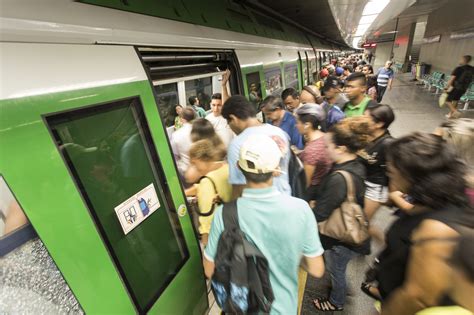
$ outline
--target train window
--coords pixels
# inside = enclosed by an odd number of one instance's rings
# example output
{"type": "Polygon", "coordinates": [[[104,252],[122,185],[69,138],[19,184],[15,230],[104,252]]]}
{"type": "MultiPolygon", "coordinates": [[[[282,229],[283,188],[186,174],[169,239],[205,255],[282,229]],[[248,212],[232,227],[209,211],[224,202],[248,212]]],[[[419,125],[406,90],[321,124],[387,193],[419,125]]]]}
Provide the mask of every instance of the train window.
{"type": "Polygon", "coordinates": [[[4,179],[0,174],[0,274],[2,279],[0,287],[0,302],[3,314],[18,313],[18,306],[21,305],[21,313],[59,314],[64,313],[83,314],[82,309],[48,252],[45,246],[36,233],[4,179]]]}
{"type": "Polygon", "coordinates": [[[267,69],[264,71],[266,87],[266,96],[272,95],[276,96],[280,96],[283,89],[282,85],[282,81],[281,72],[280,67],[276,68],[267,69]]]}
{"type": "Polygon", "coordinates": [[[246,74],[246,77],[247,85],[249,96],[249,101],[253,104],[257,109],[262,99],[262,93],[259,72],[253,72],[246,74]]]}
{"type": "Polygon", "coordinates": [[[179,104],[178,89],[176,83],[169,83],[155,86],[154,88],[156,92],[158,108],[163,121],[167,127],[173,126],[175,122],[175,118],[177,117],[176,109],[176,105],[179,104]]]}
{"type": "Polygon", "coordinates": [[[297,89],[298,89],[298,78],[297,65],[295,64],[287,64],[284,69],[285,87],[287,88],[291,87],[297,89]]]}
{"type": "Polygon", "coordinates": [[[46,118],[59,150],[64,159],[118,270],[139,312],[142,313],[149,309],[188,259],[189,255],[163,172],[159,157],[153,143],[139,97],[126,99],[52,115],[46,118]]]}
{"type": "Polygon", "coordinates": [[[199,101],[200,106],[206,110],[206,111],[210,109],[210,105],[212,92],[212,77],[205,77],[203,78],[199,78],[185,81],[186,101],[189,102],[189,98],[195,96],[199,101]]]}
{"type": "Polygon", "coordinates": [[[314,75],[317,71],[316,58],[311,58],[309,61],[310,77],[309,75],[310,84],[313,84],[314,82],[314,75]]]}

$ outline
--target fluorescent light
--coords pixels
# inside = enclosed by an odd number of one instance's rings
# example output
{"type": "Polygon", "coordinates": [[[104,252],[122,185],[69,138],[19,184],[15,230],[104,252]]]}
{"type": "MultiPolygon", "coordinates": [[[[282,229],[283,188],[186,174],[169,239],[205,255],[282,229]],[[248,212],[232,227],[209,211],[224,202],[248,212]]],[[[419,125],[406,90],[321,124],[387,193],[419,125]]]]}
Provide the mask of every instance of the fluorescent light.
{"type": "Polygon", "coordinates": [[[369,15],[378,14],[383,11],[383,9],[387,6],[390,1],[391,0],[372,0],[368,2],[364,8],[362,15],[364,16],[369,15]]]}
{"type": "Polygon", "coordinates": [[[357,47],[358,47],[359,42],[361,38],[360,36],[358,37],[354,37],[353,40],[352,46],[356,48],[357,47]]]}
{"type": "Polygon", "coordinates": [[[352,34],[356,37],[353,38],[353,47],[357,47],[360,40],[370,27],[377,18],[379,14],[383,11],[388,4],[389,4],[390,0],[370,0],[365,6],[360,20],[359,21],[356,32],[352,34]]]}
{"type": "Polygon", "coordinates": [[[377,14],[373,14],[373,15],[362,16],[359,22],[359,26],[361,24],[370,24],[376,19],[378,15],[377,14]]]}

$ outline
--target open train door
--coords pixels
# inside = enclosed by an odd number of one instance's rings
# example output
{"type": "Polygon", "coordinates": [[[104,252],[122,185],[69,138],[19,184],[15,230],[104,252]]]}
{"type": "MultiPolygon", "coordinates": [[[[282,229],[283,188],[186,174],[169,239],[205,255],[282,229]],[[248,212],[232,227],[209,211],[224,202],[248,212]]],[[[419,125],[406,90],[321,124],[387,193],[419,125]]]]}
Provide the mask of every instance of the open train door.
{"type": "Polygon", "coordinates": [[[150,83],[134,48],[126,46],[1,43],[0,136],[0,174],[18,202],[84,311],[88,314],[204,314],[208,307],[206,288],[199,247],[186,207],[175,166],[150,83]]]}

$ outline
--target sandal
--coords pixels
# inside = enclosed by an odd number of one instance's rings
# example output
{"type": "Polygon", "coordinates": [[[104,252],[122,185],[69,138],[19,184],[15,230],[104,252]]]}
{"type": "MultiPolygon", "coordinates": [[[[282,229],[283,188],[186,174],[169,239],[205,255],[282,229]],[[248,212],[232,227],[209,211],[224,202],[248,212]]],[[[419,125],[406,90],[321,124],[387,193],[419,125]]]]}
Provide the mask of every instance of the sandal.
{"type": "Polygon", "coordinates": [[[323,312],[327,312],[342,311],[343,309],[342,307],[338,307],[332,304],[327,298],[321,297],[313,300],[313,303],[316,309],[323,312]]]}
{"type": "Polygon", "coordinates": [[[361,289],[365,294],[374,299],[378,301],[381,301],[381,297],[378,291],[378,288],[369,283],[365,282],[364,281],[361,285],[361,289]],[[376,290],[377,293],[376,293],[372,290],[376,290]]]}

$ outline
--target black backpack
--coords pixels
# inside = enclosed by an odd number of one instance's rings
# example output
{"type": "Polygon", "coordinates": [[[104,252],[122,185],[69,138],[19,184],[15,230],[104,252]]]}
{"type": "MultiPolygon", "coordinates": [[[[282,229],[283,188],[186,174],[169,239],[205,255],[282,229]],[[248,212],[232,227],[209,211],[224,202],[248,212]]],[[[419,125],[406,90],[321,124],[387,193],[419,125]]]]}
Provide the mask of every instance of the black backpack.
{"type": "Polygon", "coordinates": [[[454,86],[457,90],[464,91],[466,91],[471,83],[473,78],[473,67],[468,65],[466,65],[464,70],[460,77],[455,79],[454,86]]]}
{"type": "Polygon", "coordinates": [[[307,198],[306,197],[306,175],[304,170],[304,166],[302,162],[294,152],[290,148],[290,158],[288,168],[289,183],[292,191],[292,196],[303,199],[307,198]]]}
{"type": "Polygon", "coordinates": [[[257,247],[248,241],[245,237],[239,226],[236,201],[223,204],[223,212],[224,229],[218,242],[217,253],[215,259],[215,271],[212,277],[211,282],[212,289],[217,303],[224,313],[241,314],[260,312],[269,313],[274,300],[274,296],[269,277],[269,269],[267,260],[257,247]]]}

